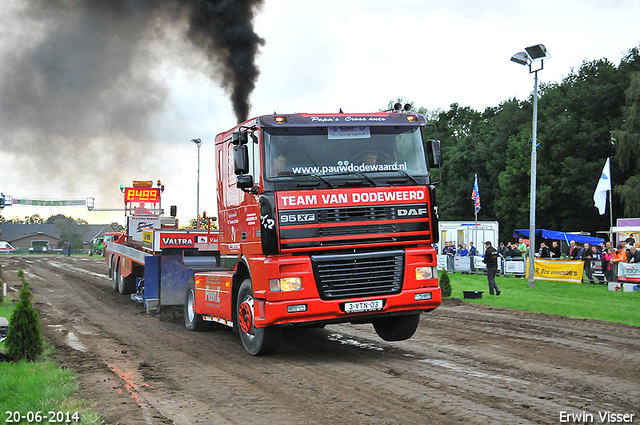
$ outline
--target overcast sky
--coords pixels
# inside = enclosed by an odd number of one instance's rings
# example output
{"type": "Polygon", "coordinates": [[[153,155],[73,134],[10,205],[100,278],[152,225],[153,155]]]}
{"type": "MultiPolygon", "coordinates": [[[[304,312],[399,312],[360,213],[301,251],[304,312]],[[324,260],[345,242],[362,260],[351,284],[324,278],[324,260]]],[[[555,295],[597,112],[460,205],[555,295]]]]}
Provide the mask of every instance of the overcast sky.
{"type": "MultiPolygon", "coordinates": [[[[640,45],[638,1],[568,0],[449,1],[331,0],[266,0],[255,17],[254,30],[265,41],[256,59],[260,72],[251,100],[251,116],[274,113],[317,112],[373,112],[385,107],[390,100],[402,97],[428,109],[448,109],[453,102],[481,111],[511,98],[526,99],[532,91],[533,79],[527,68],[509,61],[510,57],[530,45],[544,43],[551,55],[539,75],[542,82],[559,82],[585,61],[606,58],[617,65],[630,48],[640,45]]],[[[126,129],[110,132],[103,116],[99,125],[104,129],[91,137],[91,120],[83,120],[81,144],[73,136],[75,122],[66,116],[62,130],[51,123],[32,134],[29,122],[41,117],[30,117],[19,127],[0,135],[0,192],[19,198],[95,199],[96,208],[121,208],[122,200],[118,185],[140,179],[162,180],[166,187],[162,206],[178,205],[178,216],[183,223],[196,215],[197,147],[188,140],[201,137],[200,206],[211,215],[215,210],[213,142],[215,135],[237,124],[228,96],[211,77],[205,60],[182,40],[178,28],[152,40],[145,54],[136,55],[135,70],[148,72],[135,85],[149,84],[148,95],[136,96],[138,109],[146,109],[151,131],[139,131],[132,122],[126,129]]],[[[24,13],[22,0],[0,1],[0,62],[3,68],[20,61],[21,53],[32,52],[48,35],[46,17],[24,13]]],[[[122,213],[89,212],[82,207],[64,209],[11,206],[1,212],[5,218],[38,214],[45,218],[57,213],[83,218],[92,223],[124,222],[122,213]]],[[[17,119],[5,103],[0,121],[5,127],[17,119]]],[[[120,124],[132,112],[114,110],[120,124]]],[[[3,90],[7,91],[7,72],[1,74],[3,90]]],[[[81,70],[86,62],[79,60],[74,67],[81,70]]],[[[55,45],[43,54],[55,54],[55,45]]],[[[29,95],[20,96],[28,107],[29,95]]]]}

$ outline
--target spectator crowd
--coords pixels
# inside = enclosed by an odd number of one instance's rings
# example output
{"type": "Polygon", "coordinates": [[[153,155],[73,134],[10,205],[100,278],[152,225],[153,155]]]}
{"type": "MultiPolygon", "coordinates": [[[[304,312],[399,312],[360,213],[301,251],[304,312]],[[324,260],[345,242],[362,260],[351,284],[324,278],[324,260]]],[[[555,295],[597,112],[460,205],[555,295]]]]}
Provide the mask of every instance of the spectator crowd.
{"type": "MultiPolygon", "coordinates": [[[[591,283],[595,283],[593,276],[594,269],[591,260],[600,260],[602,273],[607,281],[613,281],[617,265],[622,262],[627,263],[640,263],[640,252],[635,245],[635,239],[629,238],[614,249],[611,242],[603,242],[599,245],[569,241],[568,251],[563,252],[557,241],[552,241],[550,248],[545,241],[542,241],[535,257],[552,259],[580,260],[585,262],[585,271],[588,279],[591,283]]],[[[520,259],[527,256],[528,247],[522,237],[517,241],[504,243],[500,243],[496,251],[498,255],[504,259],[520,259]]],[[[452,241],[446,241],[440,253],[450,256],[472,256],[483,255],[478,253],[472,241],[468,249],[466,244],[461,244],[456,248],[452,241]]]]}

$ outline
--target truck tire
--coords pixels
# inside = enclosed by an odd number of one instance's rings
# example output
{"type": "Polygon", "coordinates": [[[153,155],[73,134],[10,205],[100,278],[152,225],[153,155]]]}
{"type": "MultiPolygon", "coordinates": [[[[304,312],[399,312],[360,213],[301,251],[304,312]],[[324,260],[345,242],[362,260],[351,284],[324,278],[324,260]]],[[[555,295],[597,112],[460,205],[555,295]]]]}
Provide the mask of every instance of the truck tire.
{"type": "Polygon", "coordinates": [[[195,286],[194,279],[192,278],[187,282],[186,288],[184,310],[184,316],[185,326],[188,331],[194,331],[199,332],[205,330],[207,323],[203,321],[203,316],[195,312],[195,286]]]}
{"type": "Polygon", "coordinates": [[[119,270],[119,265],[117,259],[113,256],[111,263],[111,267],[110,271],[112,283],[112,287],[114,291],[118,291],[118,277],[120,273],[119,270]]]}
{"type": "Polygon", "coordinates": [[[245,279],[240,285],[237,298],[236,309],[236,320],[241,341],[244,347],[248,353],[255,356],[267,354],[273,352],[279,344],[281,332],[280,328],[275,326],[271,326],[260,328],[256,328],[254,322],[254,310],[253,305],[254,301],[252,288],[250,279],[245,279]]]}
{"type": "Polygon", "coordinates": [[[134,293],[136,289],[136,278],[134,273],[132,273],[128,276],[123,276],[121,272],[121,266],[118,269],[118,289],[119,293],[125,295],[134,293]]]}
{"type": "Polygon", "coordinates": [[[420,313],[379,319],[373,321],[373,327],[380,338],[386,341],[401,341],[411,338],[417,329],[420,319],[420,313]]]}

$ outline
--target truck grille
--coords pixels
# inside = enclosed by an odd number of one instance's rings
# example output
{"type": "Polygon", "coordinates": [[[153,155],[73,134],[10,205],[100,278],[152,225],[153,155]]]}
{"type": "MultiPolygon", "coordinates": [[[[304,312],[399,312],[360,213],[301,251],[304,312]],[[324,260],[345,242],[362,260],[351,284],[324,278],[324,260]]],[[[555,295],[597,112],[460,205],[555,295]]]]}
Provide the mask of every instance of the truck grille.
{"type": "MultiPolygon", "coordinates": [[[[370,234],[393,233],[397,231],[396,226],[389,224],[372,224],[370,225],[362,226],[358,226],[359,232],[357,233],[364,234],[370,234]]],[[[334,236],[351,235],[355,233],[353,227],[349,226],[343,226],[339,227],[333,227],[321,228],[317,231],[320,237],[334,236]]]]}
{"type": "Polygon", "coordinates": [[[325,300],[357,297],[385,295],[399,293],[402,288],[404,261],[404,252],[400,250],[393,251],[324,255],[311,255],[315,278],[320,298],[325,300]]]}
{"type": "Polygon", "coordinates": [[[279,233],[280,247],[283,251],[290,250],[303,250],[311,248],[326,248],[350,245],[366,245],[396,243],[423,243],[432,239],[431,227],[428,204],[409,204],[405,205],[354,207],[347,207],[331,209],[281,211],[279,219],[279,233]],[[418,215],[408,213],[423,211],[418,215]]]}
{"type": "Polygon", "coordinates": [[[356,221],[381,220],[390,220],[395,218],[395,208],[391,206],[381,206],[379,207],[368,207],[324,209],[318,211],[318,222],[321,223],[343,222],[356,221]]]}

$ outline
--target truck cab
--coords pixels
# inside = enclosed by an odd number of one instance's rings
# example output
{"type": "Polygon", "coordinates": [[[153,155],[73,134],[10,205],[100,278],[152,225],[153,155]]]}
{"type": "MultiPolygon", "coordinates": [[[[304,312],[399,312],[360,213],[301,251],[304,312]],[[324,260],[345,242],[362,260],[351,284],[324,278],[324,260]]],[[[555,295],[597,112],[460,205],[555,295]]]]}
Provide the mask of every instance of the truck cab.
{"type": "Polygon", "coordinates": [[[442,302],[436,269],[436,253],[431,244],[437,242],[438,232],[434,185],[438,182],[433,176],[442,163],[439,140],[424,140],[422,132],[435,131],[421,114],[382,112],[367,114],[301,114],[267,115],[252,119],[216,137],[217,182],[220,262],[226,272],[196,274],[195,318],[223,318],[236,324],[243,343],[249,354],[261,354],[272,350],[277,344],[280,327],[347,322],[372,323],[379,336],[390,341],[411,338],[418,325],[420,312],[434,309],[442,302]],[[206,303],[212,289],[217,291],[216,299],[230,302],[206,303]],[[215,287],[211,282],[224,282],[215,287]]]}

